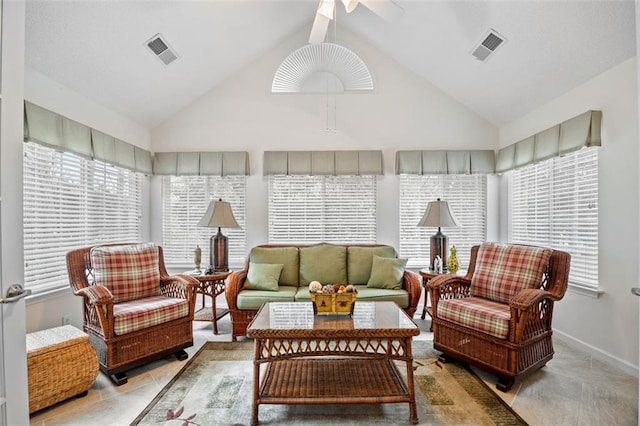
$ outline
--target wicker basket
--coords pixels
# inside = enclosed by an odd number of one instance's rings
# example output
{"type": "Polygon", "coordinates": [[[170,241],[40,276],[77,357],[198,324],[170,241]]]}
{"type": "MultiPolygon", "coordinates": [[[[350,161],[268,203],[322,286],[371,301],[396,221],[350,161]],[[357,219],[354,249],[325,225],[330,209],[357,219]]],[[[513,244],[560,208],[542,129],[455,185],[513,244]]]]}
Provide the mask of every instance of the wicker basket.
{"type": "Polygon", "coordinates": [[[29,413],[34,412],[74,396],[84,396],[92,385],[97,376],[99,367],[96,352],[89,342],[88,335],[75,327],[68,325],[27,334],[27,355],[29,402],[29,413]]]}
{"type": "Polygon", "coordinates": [[[314,310],[314,314],[321,315],[352,315],[355,303],[357,297],[357,293],[348,293],[345,292],[341,293],[310,293],[311,299],[313,303],[314,310]]]}

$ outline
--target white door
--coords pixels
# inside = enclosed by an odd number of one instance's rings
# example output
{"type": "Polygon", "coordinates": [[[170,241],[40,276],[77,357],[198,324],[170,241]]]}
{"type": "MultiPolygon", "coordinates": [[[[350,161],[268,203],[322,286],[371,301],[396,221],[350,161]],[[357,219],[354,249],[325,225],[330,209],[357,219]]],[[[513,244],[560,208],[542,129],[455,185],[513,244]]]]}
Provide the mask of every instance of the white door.
{"type": "MultiPolygon", "coordinates": [[[[11,285],[23,283],[24,275],[23,245],[22,168],[23,110],[24,88],[25,0],[0,0],[0,42],[1,50],[0,73],[0,298],[5,299],[11,285]]],[[[19,292],[8,295],[13,303],[0,303],[0,402],[0,426],[29,425],[25,332],[25,300],[19,298],[19,292]]]]}

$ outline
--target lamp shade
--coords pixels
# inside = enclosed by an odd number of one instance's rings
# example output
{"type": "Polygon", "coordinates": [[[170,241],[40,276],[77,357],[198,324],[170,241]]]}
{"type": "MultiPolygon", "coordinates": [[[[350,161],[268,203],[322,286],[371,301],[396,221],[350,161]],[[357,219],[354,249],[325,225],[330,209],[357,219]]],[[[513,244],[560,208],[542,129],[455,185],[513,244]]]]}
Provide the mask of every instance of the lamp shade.
{"type": "Polygon", "coordinates": [[[198,226],[207,227],[232,228],[238,228],[240,227],[234,217],[230,204],[230,203],[220,200],[212,200],[209,205],[204,215],[198,224],[198,226]]]}
{"type": "Polygon", "coordinates": [[[417,225],[423,227],[456,227],[460,225],[450,209],[447,201],[441,201],[438,197],[437,201],[429,202],[423,216],[417,225]]]}

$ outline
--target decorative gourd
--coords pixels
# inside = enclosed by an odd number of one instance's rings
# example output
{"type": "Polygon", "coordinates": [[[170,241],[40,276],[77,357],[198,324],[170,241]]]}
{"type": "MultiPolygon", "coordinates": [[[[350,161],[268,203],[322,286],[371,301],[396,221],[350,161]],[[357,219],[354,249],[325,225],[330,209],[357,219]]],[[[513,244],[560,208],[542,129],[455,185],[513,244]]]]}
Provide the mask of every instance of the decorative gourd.
{"type": "Polygon", "coordinates": [[[451,273],[455,274],[460,268],[460,267],[457,256],[457,250],[454,244],[450,249],[450,253],[449,257],[447,261],[447,266],[449,273],[451,273]]]}

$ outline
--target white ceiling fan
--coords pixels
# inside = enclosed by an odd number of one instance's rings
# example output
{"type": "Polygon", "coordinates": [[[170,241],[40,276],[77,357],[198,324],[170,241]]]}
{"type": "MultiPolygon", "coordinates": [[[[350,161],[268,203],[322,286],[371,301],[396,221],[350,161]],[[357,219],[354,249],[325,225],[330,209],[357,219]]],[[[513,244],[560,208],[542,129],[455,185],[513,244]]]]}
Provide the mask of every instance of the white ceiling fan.
{"type": "MultiPolygon", "coordinates": [[[[396,4],[391,0],[341,0],[345,7],[347,13],[352,12],[360,3],[379,16],[387,20],[392,21],[399,19],[402,15],[404,11],[401,7],[396,4]]],[[[309,39],[309,43],[316,44],[324,42],[330,21],[334,18],[335,9],[337,0],[320,0],[316,15],[314,20],[309,39]]]]}

